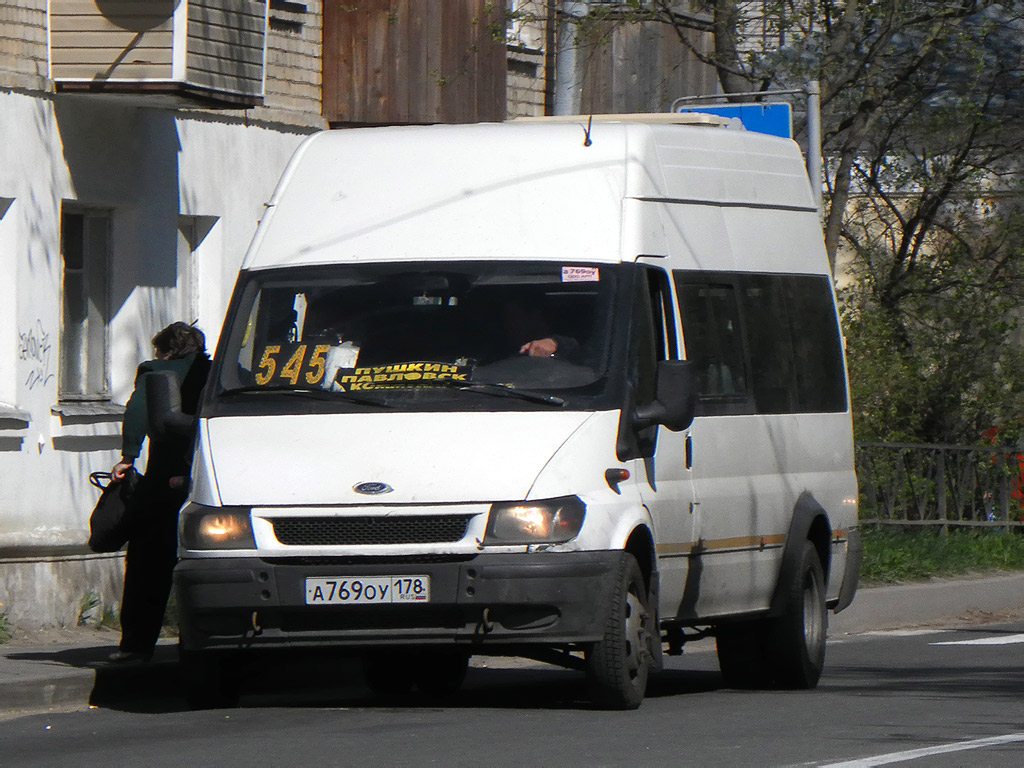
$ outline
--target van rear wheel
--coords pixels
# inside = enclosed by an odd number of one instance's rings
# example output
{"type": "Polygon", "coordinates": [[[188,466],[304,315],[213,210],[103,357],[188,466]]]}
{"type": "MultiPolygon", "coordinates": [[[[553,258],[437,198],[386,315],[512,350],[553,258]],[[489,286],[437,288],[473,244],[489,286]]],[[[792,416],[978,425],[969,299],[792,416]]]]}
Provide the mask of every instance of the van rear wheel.
{"type": "Polygon", "coordinates": [[[783,614],[773,621],[770,642],[770,650],[775,667],[775,683],[781,688],[810,689],[816,686],[823,670],[826,646],[827,616],[823,569],[815,547],[806,541],[800,567],[791,576],[787,585],[786,608],[783,614]]]}
{"type": "Polygon", "coordinates": [[[827,621],[823,569],[816,550],[810,542],[805,542],[800,564],[783,586],[786,598],[784,612],[779,617],[723,624],[716,627],[716,639],[720,668],[727,685],[736,688],[756,688],[771,687],[797,689],[810,689],[816,686],[824,665],[827,621]]]}
{"type": "Polygon", "coordinates": [[[612,598],[612,604],[603,639],[592,644],[585,652],[586,671],[591,698],[601,708],[622,710],[639,708],[645,695],[650,665],[649,635],[651,631],[652,614],[647,606],[647,592],[642,574],[635,558],[630,554],[624,552],[619,567],[619,575],[612,598]]]}

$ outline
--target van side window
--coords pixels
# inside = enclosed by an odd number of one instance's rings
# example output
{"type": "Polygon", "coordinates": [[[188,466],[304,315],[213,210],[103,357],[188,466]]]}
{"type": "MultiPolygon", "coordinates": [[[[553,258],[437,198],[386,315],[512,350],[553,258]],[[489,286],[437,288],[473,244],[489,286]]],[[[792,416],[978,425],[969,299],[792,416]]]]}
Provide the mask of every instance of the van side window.
{"type": "Polygon", "coordinates": [[[706,415],[751,412],[750,397],[747,387],[748,379],[739,309],[735,285],[723,284],[683,282],[676,272],[676,283],[680,304],[687,359],[694,361],[697,368],[701,403],[699,412],[706,415]]]}
{"type": "Polygon", "coordinates": [[[674,275],[680,304],[687,358],[697,362],[701,389],[699,414],[721,415],[753,412],[767,414],[846,411],[846,388],[840,337],[829,279],[825,276],[676,271],[674,275]]]}
{"type": "Polygon", "coordinates": [[[801,412],[844,412],[847,408],[846,378],[842,354],[842,342],[828,277],[799,276],[781,283],[792,331],[796,379],[797,402],[801,412]]]}
{"type": "Polygon", "coordinates": [[[795,342],[795,331],[788,312],[781,280],[774,276],[756,275],[743,275],[740,281],[741,304],[748,336],[748,352],[751,369],[751,381],[757,413],[788,413],[799,412],[799,401],[796,383],[795,342]]]}

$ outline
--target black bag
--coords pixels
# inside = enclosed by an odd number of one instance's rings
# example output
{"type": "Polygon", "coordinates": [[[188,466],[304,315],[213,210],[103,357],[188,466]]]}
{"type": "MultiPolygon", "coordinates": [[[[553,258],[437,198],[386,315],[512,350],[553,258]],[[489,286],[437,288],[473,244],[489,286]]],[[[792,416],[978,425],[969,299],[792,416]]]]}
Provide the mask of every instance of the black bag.
{"type": "Polygon", "coordinates": [[[140,474],[132,467],[122,481],[112,481],[110,472],[94,472],[89,475],[90,483],[103,491],[90,516],[90,536],[88,545],[93,552],[100,553],[114,552],[120,550],[129,539],[131,524],[129,509],[129,500],[138,483],[140,474]]]}

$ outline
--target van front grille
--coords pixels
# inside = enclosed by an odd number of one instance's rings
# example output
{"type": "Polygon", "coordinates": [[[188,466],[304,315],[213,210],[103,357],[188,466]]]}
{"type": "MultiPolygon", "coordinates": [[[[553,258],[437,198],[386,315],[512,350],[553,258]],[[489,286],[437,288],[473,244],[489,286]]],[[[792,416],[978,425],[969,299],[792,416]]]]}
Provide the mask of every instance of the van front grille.
{"type": "Polygon", "coordinates": [[[277,539],[285,546],[327,546],[397,544],[419,544],[453,542],[461,540],[473,515],[459,514],[441,515],[383,517],[379,516],[344,517],[294,517],[270,519],[277,539]]]}

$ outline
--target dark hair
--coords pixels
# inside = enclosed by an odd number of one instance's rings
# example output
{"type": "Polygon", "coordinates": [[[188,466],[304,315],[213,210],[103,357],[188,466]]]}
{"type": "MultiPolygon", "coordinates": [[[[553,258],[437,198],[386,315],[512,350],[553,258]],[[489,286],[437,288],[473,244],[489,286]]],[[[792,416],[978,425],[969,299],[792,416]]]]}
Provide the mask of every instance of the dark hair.
{"type": "Polygon", "coordinates": [[[153,347],[168,359],[182,358],[194,353],[205,353],[205,336],[199,329],[186,323],[178,321],[169,325],[157,333],[152,340],[153,347]]]}

